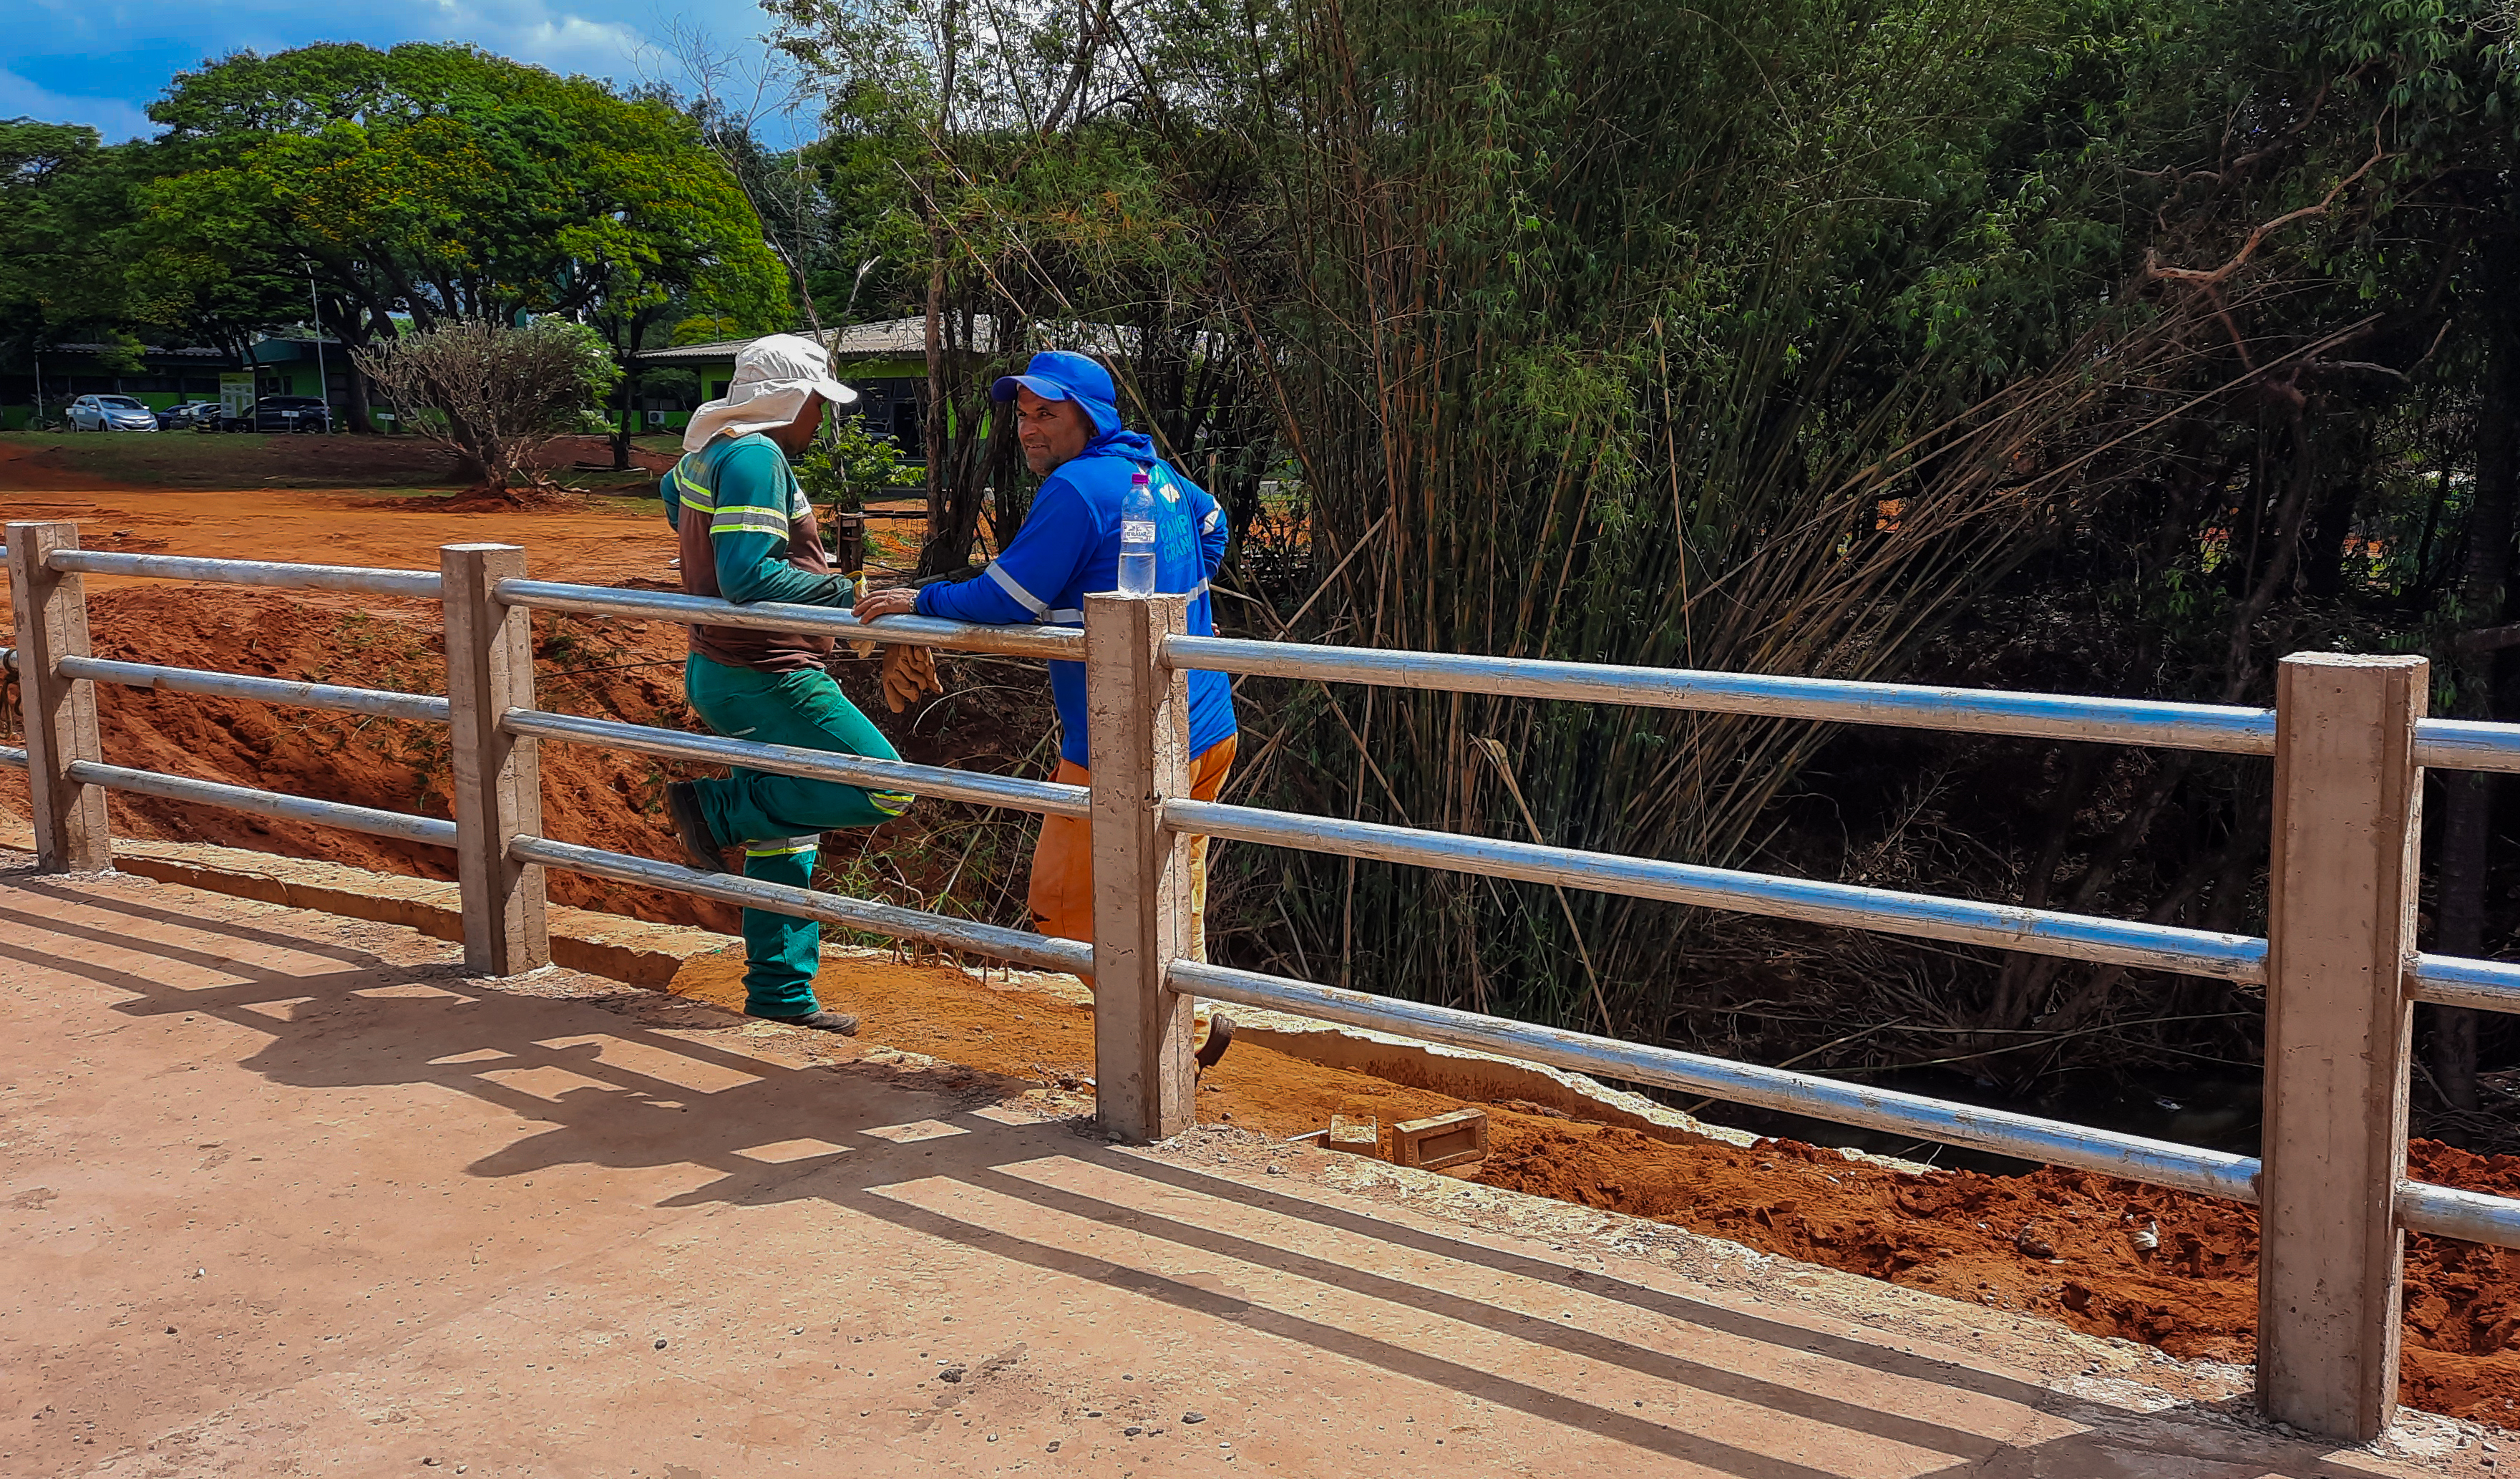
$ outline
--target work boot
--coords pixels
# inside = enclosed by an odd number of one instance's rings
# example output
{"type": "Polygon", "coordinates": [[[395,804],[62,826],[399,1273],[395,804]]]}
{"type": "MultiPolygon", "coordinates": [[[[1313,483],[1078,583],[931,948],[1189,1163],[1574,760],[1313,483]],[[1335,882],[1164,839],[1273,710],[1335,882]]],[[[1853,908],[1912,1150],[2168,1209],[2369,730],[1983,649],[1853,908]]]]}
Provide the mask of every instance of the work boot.
{"type": "Polygon", "coordinates": [[[674,782],[666,786],[665,799],[675,833],[683,846],[690,866],[704,873],[721,874],[729,872],[700,804],[696,784],[689,782],[674,782]]]}
{"type": "Polygon", "coordinates": [[[1195,1051],[1194,1059],[1196,1069],[1202,1071],[1213,1066],[1224,1054],[1234,1039],[1235,1026],[1231,1018],[1221,1013],[1211,1015],[1207,1040],[1195,1051]]]}
{"type": "Polygon", "coordinates": [[[764,1020],[851,1036],[857,1033],[861,1024],[859,1016],[818,1008],[812,1012],[800,1015],[776,1015],[748,1013],[764,1020]]]}

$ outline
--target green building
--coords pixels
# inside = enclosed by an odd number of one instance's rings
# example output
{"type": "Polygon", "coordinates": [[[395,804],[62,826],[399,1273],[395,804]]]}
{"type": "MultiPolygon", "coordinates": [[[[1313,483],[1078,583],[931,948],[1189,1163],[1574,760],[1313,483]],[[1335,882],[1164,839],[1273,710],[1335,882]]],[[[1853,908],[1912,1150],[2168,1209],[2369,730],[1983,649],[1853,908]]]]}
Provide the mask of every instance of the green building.
{"type": "Polygon", "coordinates": [[[188,401],[222,400],[223,381],[251,376],[251,397],[325,393],[337,416],[348,404],[351,364],[341,345],[328,338],[320,344],[322,390],[318,386],[319,345],[308,338],[263,337],[240,354],[227,347],[141,347],[138,368],[107,362],[108,344],[69,342],[41,347],[13,369],[0,371],[0,429],[19,429],[30,424],[36,408],[36,367],[40,362],[42,409],[57,422],[76,396],[101,393],[128,395],[156,411],[188,401]]]}
{"type": "Polygon", "coordinates": [[[111,346],[101,343],[69,342],[44,346],[0,374],[0,429],[20,429],[31,423],[37,404],[37,368],[40,364],[42,408],[57,422],[74,398],[88,393],[127,394],[156,410],[189,400],[219,398],[221,375],[236,373],[240,363],[233,351],[214,347],[141,347],[138,367],[111,364],[104,358],[111,346]]]}
{"type": "Polygon", "coordinates": [[[293,337],[264,337],[248,349],[249,367],[254,376],[256,396],[324,396],[338,418],[350,401],[349,377],[354,373],[347,351],[332,337],[320,340],[293,337]]]}

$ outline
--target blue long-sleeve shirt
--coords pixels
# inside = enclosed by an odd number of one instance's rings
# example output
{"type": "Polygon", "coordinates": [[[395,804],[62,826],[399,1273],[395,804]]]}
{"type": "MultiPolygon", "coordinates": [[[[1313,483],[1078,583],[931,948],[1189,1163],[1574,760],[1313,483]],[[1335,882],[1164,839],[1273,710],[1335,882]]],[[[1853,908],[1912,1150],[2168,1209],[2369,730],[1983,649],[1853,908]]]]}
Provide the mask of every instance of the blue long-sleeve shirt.
{"type": "MultiPolygon", "coordinates": [[[[1157,524],[1156,591],[1192,595],[1187,626],[1191,635],[1213,635],[1208,584],[1224,557],[1229,535],[1224,512],[1206,491],[1163,464],[1143,434],[1120,433],[1101,438],[1046,477],[1020,529],[977,579],[921,589],[916,609],[922,615],[978,623],[1082,626],[1084,595],[1117,589],[1121,513],[1137,467],[1149,470],[1157,524]]],[[[1199,754],[1237,733],[1230,679],[1220,672],[1193,671],[1188,677],[1192,753],[1199,754]]],[[[1061,757],[1091,769],[1082,663],[1055,661],[1049,663],[1053,693],[1062,725],[1061,757]]]]}

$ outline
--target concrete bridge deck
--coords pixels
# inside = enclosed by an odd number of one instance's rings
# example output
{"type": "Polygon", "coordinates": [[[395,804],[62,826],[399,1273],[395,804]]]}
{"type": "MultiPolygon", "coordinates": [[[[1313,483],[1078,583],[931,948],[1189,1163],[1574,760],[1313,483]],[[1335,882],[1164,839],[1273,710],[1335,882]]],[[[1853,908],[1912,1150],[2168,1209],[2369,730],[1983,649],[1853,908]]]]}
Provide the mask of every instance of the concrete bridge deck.
{"type": "Polygon", "coordinates": [[[0,852],[0,1474],[635,1475],[670,1479],[798,1473],[1732,1476],[1741,1479],[1904,1479],[1924,1475],[2281,1479],[2488,1471],[2447,1423],[2419,1423],[2379,1452],[2298,1443],[2255,1425],[2238,1386],[2122,1346],[1770,1259],[1667,1229],[1207,1130],[1149,1151],[1115,1148],[1028,1108],[1021,1085],[899,1060],[562,970],[497,983],[465,979],[458,950],[413,933],[116,876],[43,877],[0,852]]]}

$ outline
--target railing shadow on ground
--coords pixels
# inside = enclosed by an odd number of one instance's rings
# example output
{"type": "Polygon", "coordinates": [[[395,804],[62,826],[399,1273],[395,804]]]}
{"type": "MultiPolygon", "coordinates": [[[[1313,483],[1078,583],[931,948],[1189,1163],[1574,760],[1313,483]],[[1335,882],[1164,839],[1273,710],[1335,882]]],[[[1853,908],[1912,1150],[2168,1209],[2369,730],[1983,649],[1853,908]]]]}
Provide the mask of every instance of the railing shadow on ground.
{"type": "Polygon", "coordinates": [[[1954,1362],[1912,1354],[1270,1188],[1255,1187],[1116,1147],[1074,1121],[1014,1125],[971,1113],[1018,1085],[968,1072],[960,1089],[863,1063],[794,1066],[661,1031],[640,1018],[678,1002],[642,991],[596,999],[524,996],[466,978],[459,964],[397,964],[355,949],[180,913],[13,871],[0,873],[0,958],[84,978],[126,995],[110,1009],[132,1016],[202,1012],[269,1038],[238,1065],[292,1089],[429,1086],[468,1096],[527,1121],[552,1125],[462,1168],[477,1178],[515,1178],[571,1164],[632,1169],[691,1165],[718,1173],[717,1182],[658,1201],[658,1209],[819,1201],[1046,1274],[1084,1279],[1679,1460],[1747,1479],[1832,1479],[1835,1474],[1328,1322],[942,1210],[915,1189],[940,1184],[1296,1279],[1487,1335],[1954,1459],[1932,1473],[2120,1474],[2184,1472],[2328,1479],[2370,1473],[2314,1445],[2247,1432],[2222,1412],[2135,1413],[1954,1362]],[[1229,1217],[1266,1222],[1323,1247],[1361,1238],[1565,1298],[1582,1295],[1803,1360],[1815,1356],[1920,1385],[1909,1412],[1889,1412],[1780,1383],[1414,1279],[1396,1277],[1212,1225],[1229,1217]],[[1988,1399],[2044,1413],[2085,1430],[2023,1444],[1936,1418],[1935,1410],[1982,1407],[1988,1399]],[[258,966],[157,933],[211,934],[341,962],[349,968],[305,975],[258,966]],[[10,906],[9,889],[123,918],[127,926],[81,923],[10,906]],[[751,1156],[769,1129],[849,1146],[784,1162],[751,1156]],[[597,1081],[545,1099],[496,1078],[541,1067],[597,1081]],[[1201,1226],[1146,1206],[1187,1194],[1234,1208],[1201,1226]],[[942,1121],[948,1132],[899,1144],[866,1138],[909,1115],[942,1121]],[[549,1043],[600,1034],[663,1057],[645,1070],[606,1059],[603,1042],[549,1043]],[[1088,1167],[1101,1192],[1054,1183],[1041,1167],[1088,1167]],[[240,979],[190,987],[163,978],[189,969],[240,979]],[[300,1005],[285,1018],[251,1008],[285,998],[300,1005]],[[731,1074],[738,1082],[708,1090],[684,1081],[731,1074]],[[62,947],[86,946],[126,960],[114,964],[62,947]],[[556,1014],[581,1018],[555,1032],[556,1014]]]}

